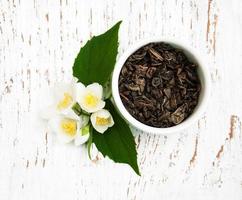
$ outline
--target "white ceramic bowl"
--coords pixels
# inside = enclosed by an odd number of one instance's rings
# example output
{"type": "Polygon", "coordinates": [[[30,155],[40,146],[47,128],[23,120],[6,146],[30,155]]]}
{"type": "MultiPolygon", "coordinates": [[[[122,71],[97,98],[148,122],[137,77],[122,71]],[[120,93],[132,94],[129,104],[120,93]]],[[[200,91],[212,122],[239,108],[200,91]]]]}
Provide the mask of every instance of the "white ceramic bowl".
{"type": "Polygon", "coordinates": [[[168,39],[160,39],[155,38],[155,39],[144,40],[137,43],[127,50],[119,59],[116,63],[113,73],[112,78],[112,92],[114,103],[116,107],[124,119],[129,123],[135,127],[145,132],[150,133],[167,135],[173,133],[178,132],[188,127],[201,117],[203,113],[209,98],[210,82],[209,76],[208,69],[204,62],[205,58],[199,54],[193,49],[189,46],[181,42],[176,41],[168,39]],[[173,47],[177,48],[182,49],[188,58],[192,61],[198,64],[198,73],[201,83],[202,88],[200,93],[199,100],[198,104],[191,115],[181,123],[172,127],[166,128],[158,128],[147,125],[137,120],[127,111],[122,102],[119,93],[118,82],[121,69],[128,57],[137,50],[143,46],[152,42],[163,42],[171,44],[173,47]]]}

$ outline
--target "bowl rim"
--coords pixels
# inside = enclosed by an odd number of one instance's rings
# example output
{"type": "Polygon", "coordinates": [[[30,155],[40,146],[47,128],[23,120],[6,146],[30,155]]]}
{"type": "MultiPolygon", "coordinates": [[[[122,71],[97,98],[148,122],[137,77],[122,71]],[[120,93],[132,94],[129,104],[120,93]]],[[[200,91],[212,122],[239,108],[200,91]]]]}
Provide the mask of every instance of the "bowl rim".
{"type": "MultiPolygon", "coordinates": [[[[112,77],[112,94],[115,105],[122,116],[129,123],[135,127],[147,133],[151,133],[155,134],[166,135],[177,132],[179,132],[188,127],[196,121],[203,113],[208,102],[210,91],[210,78],[208,68],[204,62],[205,60],[205,56],[202,56],[202,54],[190,46],[186,44],[182,41],[178,41],[172,38],[162,38],[153,37],[155,38],[144,39],[137,42],[126,50],[120,57],[117,61],[115,65],[112,77]],[[200,96],[199,102],[194,111],[189,117],[179,124],[171,127],[165,128],[160,128],[154,127],[144,124],[133,117],[126,109],[123,104],[119,94],[119,89],[118,85],[119,75],[124,63],[130,55],[143,46],[150,43],[156,43],[159,42],[164,42],[175,46],[175,48],[177,47],[192,55],[196,61],[202,74],[204,80],[203,91],[203,97],[200,96]]],[[[201,81],[201,76],[200,79],[201,81]]]]}

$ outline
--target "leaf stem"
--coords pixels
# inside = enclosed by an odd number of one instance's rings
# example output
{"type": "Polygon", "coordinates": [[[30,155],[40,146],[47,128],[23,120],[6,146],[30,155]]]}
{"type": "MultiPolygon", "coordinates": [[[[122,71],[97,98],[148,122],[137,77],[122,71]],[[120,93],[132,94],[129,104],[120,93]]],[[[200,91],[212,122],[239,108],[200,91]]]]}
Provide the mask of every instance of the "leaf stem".
{"type": "Polygon", "coordinates": [[[90,152],[93,139],[93,128],[91,124],[89,130],[90,133],[87,145],[88,150],[88,154],[90,161],[92,158],[91,157],[91,153],[90,152]]]}

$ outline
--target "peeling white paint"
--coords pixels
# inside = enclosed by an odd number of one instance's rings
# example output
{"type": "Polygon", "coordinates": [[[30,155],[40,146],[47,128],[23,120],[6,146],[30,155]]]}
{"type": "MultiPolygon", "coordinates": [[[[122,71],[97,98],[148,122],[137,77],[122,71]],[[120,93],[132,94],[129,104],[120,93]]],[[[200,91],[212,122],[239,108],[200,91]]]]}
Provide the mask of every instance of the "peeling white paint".
{"type": "Polygon", "coordinates": [[[186,0],[156,0],[152,1],[144,0],[108,0],[104,1],[96,0],[87,1],[83,0],[32,0],[27,2],[20,0],[6,0],[0,2],[0,200],[64,199],[84,199],[93,200],[100,199],[109,200],[123,199],[142,200],[155,199],[184,200],[190,199],[203,200],[225,200],[229,199],[238,200],[242,199],[242,139],[241,128],[242,106],[242,63],[242,28],[241,24],[242,16],[242,2],[238,0],[228,1],[209,0],[205,1],[186,0]],[[182,132],[168,137],[151,135],[134,130],[138,147],[139,161],[142,176],[138,178],[128,166],[114,163],[106,158],[93,162],[89,161],[85,148],[78,148],[69,145],[65,146],[58,144],[54,137],[37,118],[37,110],[48,101],[42,91],[56,82],[71,79],[71,69],[74,59],[80,48],[91,36],[104,32],[121,18],[123,22],[120,31],[120,54],[137,41],[151,36],[172,37],[183,40],[206,55],[206,61],[211,72],[212,84],[212,93],[207,111],[197,124],[182,132]]]}

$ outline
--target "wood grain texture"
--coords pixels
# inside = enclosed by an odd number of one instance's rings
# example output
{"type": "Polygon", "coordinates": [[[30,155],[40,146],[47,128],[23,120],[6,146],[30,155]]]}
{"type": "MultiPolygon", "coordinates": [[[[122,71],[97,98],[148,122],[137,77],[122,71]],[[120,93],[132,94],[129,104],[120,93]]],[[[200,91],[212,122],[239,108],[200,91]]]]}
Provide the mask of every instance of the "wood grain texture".
{"type": "Polygon", "coordinates": [[[184,200],[190,199],[201,200],[225,200],[229,199],[238,200],[242,199],[242,137],[241,128],[242,106],[242,61],[242,1],[238,0],[225,1],[213,0],[202,1],[190,0],[92,0],[88,1],[84,0],[0,0],[0,200],[60,199],[116,200],[142,200],[155,199],[184,200]],[[77,148],[70,145],[60,145],[39,119],[37,113],[48,101],[46,89],[58,81],[69,81],[71,77],[71,68],[75,57],[81,46],[92,36],[105,31],[120,19],[124,20],[120,30],[120,55],[131,45],[139,40],[153,36],[164,37],[170,37],[184,41],[205,55],[206,62],[209,68],[212,81],[212,92],[208,108],[204,115],[196,124],[180,133],[168,137],[148,134],[133,129],[138,147],[139,160],[142,176],[138,177],[128,166],[114,163],[107,159],[98,159],[91,163],[86,154],[86,148],[77,148]]]}

